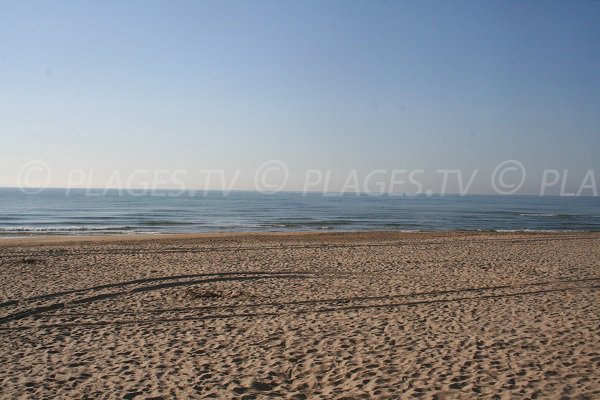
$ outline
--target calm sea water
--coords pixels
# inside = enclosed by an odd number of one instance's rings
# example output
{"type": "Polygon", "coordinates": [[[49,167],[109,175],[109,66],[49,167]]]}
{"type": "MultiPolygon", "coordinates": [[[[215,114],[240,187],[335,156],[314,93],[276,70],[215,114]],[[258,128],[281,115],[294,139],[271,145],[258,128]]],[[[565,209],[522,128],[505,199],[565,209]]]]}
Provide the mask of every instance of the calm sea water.
{"type": "Polygon", "coordinates": [[[600,198],[584,197],[474,196],[411,196],[374,196],[348,194],[341,196],[325,196],[321,194],[282,193],[268,195],[252,192],[232,192],[225,196],[220,192],[198,193],[193,196],[188,194],[177,196],[168,191],[142,196],[127,195],[115,190],[104,193],[95,191],[96,196],[87,196],[85,190],[48,189],[36,195],[26,194],[17,189],[0,188],[0,236],[23,236],[35,234],[70,234],[171,233],[227,231],[353,230],[400,230],[409,231],[452,230],[514,231],[600,231],[600,198]]]}

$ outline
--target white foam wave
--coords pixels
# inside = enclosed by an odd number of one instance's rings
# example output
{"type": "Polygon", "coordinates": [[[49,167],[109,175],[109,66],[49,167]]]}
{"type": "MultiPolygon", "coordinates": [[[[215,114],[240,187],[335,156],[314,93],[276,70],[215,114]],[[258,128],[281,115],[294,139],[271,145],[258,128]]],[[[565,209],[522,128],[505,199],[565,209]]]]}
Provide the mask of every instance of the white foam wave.
{"type": "Polygon", "coordinates": [[[41,227],[31,226],[0,226],[0,232],[35,232],[39,233],[48,232],[57,232],[100,231],[120,231],[130,229],[130,227],[126,226],[45,226],[41,227]]]}

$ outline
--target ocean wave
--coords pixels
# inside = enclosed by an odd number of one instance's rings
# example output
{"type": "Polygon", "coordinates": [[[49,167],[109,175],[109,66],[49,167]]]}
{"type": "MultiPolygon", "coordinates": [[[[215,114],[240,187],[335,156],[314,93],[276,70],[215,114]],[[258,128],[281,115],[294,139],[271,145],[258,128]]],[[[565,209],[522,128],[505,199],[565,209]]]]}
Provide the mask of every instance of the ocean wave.
{"type": "Polygon", "coordinates": [[[559,216],[558,214],[548,213],[519,213],[519,216],[538,217],[555,217],[559,216]]]}
{"type": "Polygon", "coordinates": [[[240,229],[244,230],[248,229],[261,230],[276,230],[299,229],[313,229],[320,228],[333,229],[333,226],[329,227],[329,225],[337,225],[333,224],[310,222],[257,222],[256,223],[228,224],[227,223],[221,224],[203,224],[201,228],[218,229],[240,229]]]}
{"type": "Polygon", "coordinates": [[[133,229],[128,226],[45,226],[41,227],[37,226],[0,226],[0,232],[6,232],[8,233],[13,232],[17,233],[30,232],[40,233],[47,232],[76,232],[80,231],[84,232],[93,231],[123,231],[133,229]]]}
{"type": "Polygon", "coordinates": [[[137,221],[137,225],[146,226],[158,226],[156,227],[165,226],[189,225],[195,225],[195,223],[193,222],[181,221],[159,220],[142,220],[138,222],[137,221]]]}

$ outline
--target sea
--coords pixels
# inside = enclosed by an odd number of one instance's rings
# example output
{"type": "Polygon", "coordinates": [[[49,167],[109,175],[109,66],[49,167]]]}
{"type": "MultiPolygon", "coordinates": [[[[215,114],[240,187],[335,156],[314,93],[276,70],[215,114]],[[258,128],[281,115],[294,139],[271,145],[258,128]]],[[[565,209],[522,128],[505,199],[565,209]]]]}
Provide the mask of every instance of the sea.
{"type": "Polygon", "coordinates": [[[161,191],[134,193],[121,190],[46,189],[38,193],[32,193],[16,188],[0,188],[0,237],[43,235],[91,235],[263,231],[353,231],[386,230],[413,232],[420,231],[526,231],[567,232],[600,231],[600,197],[555,197],[551,196],[455,195],[386,195],[283,192],[273,194],[245,191],[220,192],[201,192],[161,191]]]}

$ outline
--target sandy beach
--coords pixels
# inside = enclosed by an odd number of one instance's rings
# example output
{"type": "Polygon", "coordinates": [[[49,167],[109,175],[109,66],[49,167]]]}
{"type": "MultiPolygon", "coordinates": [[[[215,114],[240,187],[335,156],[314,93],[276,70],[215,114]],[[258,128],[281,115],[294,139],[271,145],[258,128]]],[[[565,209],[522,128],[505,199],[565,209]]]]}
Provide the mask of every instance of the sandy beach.
{"type": "Polygon", "coordinates": [[[299,399],[383,399],[406,398],[441,399],[589,399],[600,398],[600,234],[433,233],[244,234],[8,239],[0,240],[0,398],[156,399],[187,398],[246,399],[282,398],[299,399]]]}

